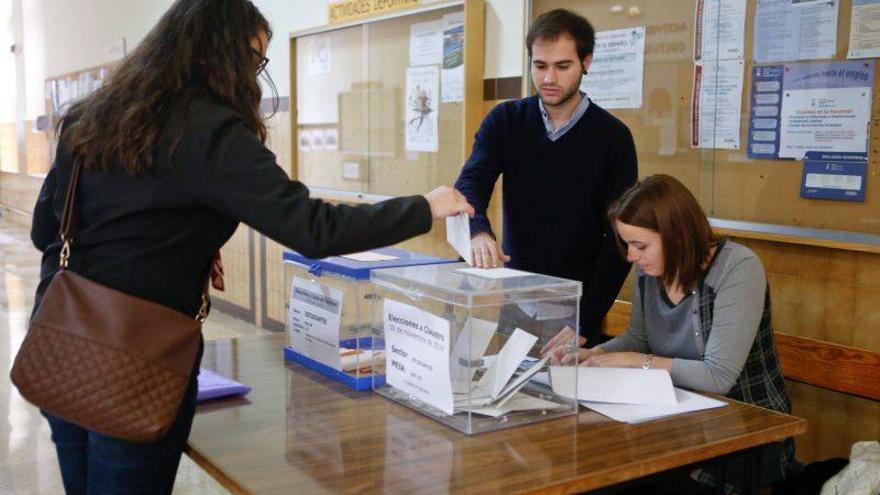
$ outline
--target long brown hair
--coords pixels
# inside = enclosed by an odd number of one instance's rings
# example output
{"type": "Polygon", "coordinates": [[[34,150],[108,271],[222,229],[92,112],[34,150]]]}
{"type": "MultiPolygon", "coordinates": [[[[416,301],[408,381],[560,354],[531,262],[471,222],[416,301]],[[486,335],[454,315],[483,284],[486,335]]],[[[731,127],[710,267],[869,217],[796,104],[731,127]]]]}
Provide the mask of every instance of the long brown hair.
{"type": "Polygon", "coordinates": [[[678,283],[685,290],[694,290],[704,275],[704,265],[708,260],[711,248],[717,245],[719,240],[712,230],[706,216],[694,196],[681,182],[671,176],[659,174],[644,178],[625,192],[609,209],[608,218],[615,231],[616,239],[622,252],[626,253],[626,246],[616,231],[615,221],[651,230],[660,234],[663,248],[664,271],[660,277],[662,283],[668,287],[678,283]]]}
{"type": "MultiPolygon", "coordinates": [[[[249,0],[177,0],[131,54],[125,58],[107,83],[90,95],[72,106],[57,126],[64,131],[61,140],[74,159],[88,169],[96,168],[110,170],[117,161],[132,175],[142,175],[152,167],[155,152],[164,128],[173,112],[183,109],[197,96],[210,93],[222,103],[238,113],[248,127],[265,142],[267,130],[260,114],[262,93],[256,72],[259,57],[255,55],[250,43],[262,31],[271,38],[272,32],[266,19],[249,0]]],[[[182,128],[173,139],[170,154],[174,151],[186,129],[182,128]]]]}

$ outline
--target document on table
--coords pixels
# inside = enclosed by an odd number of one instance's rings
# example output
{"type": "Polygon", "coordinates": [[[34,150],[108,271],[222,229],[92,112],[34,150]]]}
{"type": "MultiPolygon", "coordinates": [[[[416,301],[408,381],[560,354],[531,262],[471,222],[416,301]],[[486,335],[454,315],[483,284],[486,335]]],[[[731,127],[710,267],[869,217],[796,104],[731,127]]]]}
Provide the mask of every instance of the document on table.
{"type": "Polygon", "coordinates": [[[341,255],[342,258],[363,262],[371,262],[390,261],[400,259],[396,256],[370,251],[341,255]]]}
{"type": "Polygon", "coordinates": [[[711,61],[695,65],[692,111],[692,146],[696,148],[740,149],[740,130],[742,97],[744,76],[744,66],[742,58],[737,60],[711,61]]]}
{"type": "Polygon", "coordinates": [[[486,393],[494,399],[498,399],[505,387],[537,341],[537,337],[517,328],[509,338],[499,353],[495,361],[477,383],[477,389],[486,393]]]}
{"type": "MultiPolygon", "coordinates": [[[[490,279],[499,279],[521,277],[534,275],[533,273],[502,267],[498,268],[490,268],[486,269],[478,268],[463,268],[455,270],[460,273],[477,276],[490,279]]],[[[470,248],[469,243],[467,248],[470,248]]]]}
{"type": "Polygon", "coordinates": [[[582,401],[623,404],[676,405],[677,401],[670,375],[665,369],[607,368],[579,366],[550,366],[552,390],[557,394],[568,397],[575,388],[575,379],[577,384],[577,400],[582,401]]]}
{"type": "Polygon", "coordinates": [[[790,0],[759,0],[755,16],[754,33],[754,62],[762,63],[817,59],[833,59],[836,49],[839,0],[830,0],[802,5],[796,4],[790,0]]]}
{"type": "Polygon", "coordinates": [[[867,58],[880,57],[880,0],[854,0],[852,4],[848,58],[867,58]]]}
{"type": "Polygon", "coordinates": [[[447,241],[456,251],[469,265],[473,265],[473,259],[471,247],[470,222],[467,213],[462,213],[455,216],[446,217],[446,231],[447,241]]]}
{"type": "Polygon", "coordinates": [[[644,405],[616,404],[582,401],[582,405],[616,421],[634,424],[655,419],[686,413],[727,406],[725,402],[714,399],[675,387],[676,404],[668,405],[644,405]]]}

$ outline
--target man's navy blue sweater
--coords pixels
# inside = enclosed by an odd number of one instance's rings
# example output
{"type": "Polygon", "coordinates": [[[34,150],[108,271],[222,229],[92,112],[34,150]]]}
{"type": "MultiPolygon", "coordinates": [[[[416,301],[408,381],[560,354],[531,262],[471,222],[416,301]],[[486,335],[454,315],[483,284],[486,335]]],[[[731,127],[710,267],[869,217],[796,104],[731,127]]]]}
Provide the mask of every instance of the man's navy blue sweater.
{"type": "Polygon", "coordinates": [[[609,205],[637,180],[637,160],[632,134],[623,123],[592,102],[583,116],[570,130],[555,142],[549,140],[541,117],[537,96],[501,103],[487,115],[476,134],[472,152],[455,184],[477,211],[471,222],[471,233],[488,232],[494,236],[486,211],[494,185],[499,175],[503,174],[503,251],[511,257],[509,267],[582,281],[584,285],[580,316],[582,334],[589,339],[588,346],[596,345],[602,320],[613,302],[629,270],[629,265],[619,253],[606,214],[609,205]]]}

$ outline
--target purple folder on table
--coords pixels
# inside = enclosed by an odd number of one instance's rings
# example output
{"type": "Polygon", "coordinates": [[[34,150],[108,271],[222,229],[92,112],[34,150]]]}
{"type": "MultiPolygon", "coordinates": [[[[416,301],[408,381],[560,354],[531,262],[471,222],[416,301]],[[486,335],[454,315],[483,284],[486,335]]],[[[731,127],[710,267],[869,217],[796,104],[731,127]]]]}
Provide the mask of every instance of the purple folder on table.
{"type": "Polygon", "coordinates": [[[245,395],[251,391],[251,387],[235,381],[206,368],[200,368],[198,378],[198,386],[197,401],[203,401],[223,397],[237,395],[245,395]]]}

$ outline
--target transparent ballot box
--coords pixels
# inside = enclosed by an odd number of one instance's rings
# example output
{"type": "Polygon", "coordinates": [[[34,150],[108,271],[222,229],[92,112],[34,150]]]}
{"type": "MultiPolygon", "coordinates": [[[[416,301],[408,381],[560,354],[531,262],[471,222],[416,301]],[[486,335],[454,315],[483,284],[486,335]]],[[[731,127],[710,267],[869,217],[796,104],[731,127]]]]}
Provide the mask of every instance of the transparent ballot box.
{"type": "MultiPolygon", "coordinates": [[[[578,328],[578,305],[582,290],[580,282],[509,269],[481,270],[458,263],[375,270],[371,273],[376,297],[372,298],[373,319],[381,325],[372,349],[384,351],[375,363],[374,390],[385,397],[414,409],[462,432],[472,434],[576,414],[576,382],[554,388],[550,382],[550,360],[541,356],[541,349],[565,327],[578,328]]],[[[562,343],[563,348],[576,349],[576,332],[569,341],[562,343]]]]}
{"type": "Polygon", "coordinates": [[[370,299],[374,296],[369,272],[376,268],[402,267],[433,263],[455,263],[452,260],[415,253],[395,248],[383,248],[372,251],[317,260],[306,257],[294,251],[285,251],[283,257],[288,290],[287,325],[289,345],[283,350],[286,358],[340,381],[357,390],[366,390],[372,387],[372,362],[382,353],[374,350],[371,345],[373,329],[377,326],[372,319],[370,299]]]}

